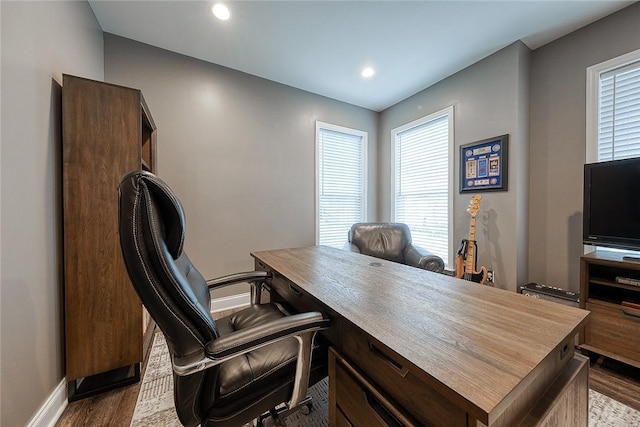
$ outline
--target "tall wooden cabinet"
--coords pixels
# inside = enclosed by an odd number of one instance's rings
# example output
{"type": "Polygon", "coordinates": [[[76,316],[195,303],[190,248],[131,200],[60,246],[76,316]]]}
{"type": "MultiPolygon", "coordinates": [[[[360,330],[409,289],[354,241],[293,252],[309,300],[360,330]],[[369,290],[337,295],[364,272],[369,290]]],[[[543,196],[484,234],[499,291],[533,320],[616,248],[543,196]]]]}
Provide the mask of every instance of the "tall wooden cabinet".
{"type": "Polygon", "coordinates": [[[69,395],[72,400],[107,389],[137,381],[140,375],[140,364],[143,358],[143,345],[148,316],[143,316],[143,308],[130,282],[120,250],[118,230],[118,185],[122,176],[129,171],[143,169],[155,171],[156,128],[140,90],[109,84],[64,74],[62,95],[63,137],[63,211],[66,378],[69,382],[69,395]]]}

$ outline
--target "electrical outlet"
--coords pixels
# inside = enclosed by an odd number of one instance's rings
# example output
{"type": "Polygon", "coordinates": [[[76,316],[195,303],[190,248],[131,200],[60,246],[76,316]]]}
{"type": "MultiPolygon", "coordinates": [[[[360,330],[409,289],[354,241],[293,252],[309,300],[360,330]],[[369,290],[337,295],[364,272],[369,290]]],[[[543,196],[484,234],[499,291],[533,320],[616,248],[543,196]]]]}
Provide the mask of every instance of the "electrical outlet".
{"type": "Polygon", "coordinates": [[[487,283],[494,283],[495,279],[494,272],[493,270],[488,270],[487,273],[487,283]]]}

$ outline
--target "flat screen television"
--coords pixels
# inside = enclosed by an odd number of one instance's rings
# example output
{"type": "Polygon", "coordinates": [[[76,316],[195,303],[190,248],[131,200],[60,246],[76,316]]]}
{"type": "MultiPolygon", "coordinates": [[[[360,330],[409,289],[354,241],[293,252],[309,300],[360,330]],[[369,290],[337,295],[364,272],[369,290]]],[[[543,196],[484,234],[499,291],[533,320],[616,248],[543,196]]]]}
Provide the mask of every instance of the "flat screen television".
{"type": "Polygon", "coordinates": [[[584,185],[583,240],[585,244],[640,251],[640,158],[627,159],[593,163],[584,165],[584,185]]]}

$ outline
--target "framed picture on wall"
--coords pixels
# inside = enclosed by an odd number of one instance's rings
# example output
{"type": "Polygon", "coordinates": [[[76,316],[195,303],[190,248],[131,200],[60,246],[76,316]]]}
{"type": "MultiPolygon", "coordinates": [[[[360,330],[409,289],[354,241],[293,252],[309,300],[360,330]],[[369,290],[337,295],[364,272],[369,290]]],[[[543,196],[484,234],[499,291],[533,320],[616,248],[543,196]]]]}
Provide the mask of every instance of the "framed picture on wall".
{"type": "Polygon", "coordinates": [[[500,136],[494,137],[460,146],[460,193],[468,192],[489,191],[506,191],[508,182],[508,134],[500,136]]]}

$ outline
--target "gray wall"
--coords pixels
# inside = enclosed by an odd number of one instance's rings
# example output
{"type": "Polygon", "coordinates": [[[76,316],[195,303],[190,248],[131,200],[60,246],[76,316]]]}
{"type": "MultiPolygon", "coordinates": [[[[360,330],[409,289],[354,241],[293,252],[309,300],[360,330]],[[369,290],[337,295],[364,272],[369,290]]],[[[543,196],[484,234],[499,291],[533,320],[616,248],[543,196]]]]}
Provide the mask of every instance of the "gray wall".
{"type": "Polygon", "coordinates": [[[103,79],[103,45],[102,32],[87,2],[1,2],[1,123],[1,234],[1,350],[1,411],[0,424],[5,427],[26,425],[64,377],[62,322],[61,238],[60,133],[62,73],[72,73],[96,79],[103,79]]]}
{"type": "Polygon", "coordinates": [[[478,264],[494,270],[496,275],[496,286],[506,289],[515,290],[517,285],[523,285],[527,278],[527,250],[526,239],[528,215],[528,167],[529,67],[531,52],[523,43],[517,42],[382,112],[380,121],[379,214],[382,220],[390,219],[390,172],[391,130],[397,127],[452,105],[454,106],[455,174],[454,189],[454,242],[450,251],[452,260],[461,240],[469,235],[470,215],[465,211],[471,197],[470,193],[459,194],[459,145],[509,133],[509,177],[508,192],[482,193],[481,210],[477,217],[478,264]]]}
{"type": "MultiPolygon", "coordinates": [[[[529,280],[577,290],[582,215],[582,168],[585,152],[585,68],[640,47],[640,4],[636,4],[531,53],[519,42],[406,100],[380,114],[109,35],[103,35],[86,2],[1,2],[0,6],[1,40],[1,147],[0,158],[1,196],[0,333],[0,426],[25,425],[63,379],[60,200],[60,85],[62,72],[142,88],[159,128],[159,172],[177,191],[185,204],[189,231],[186,248],[204,275],[213,276],[252,267],[249,250],[314,244],[314,125],[315,119],[369,131],[370,219],[388,219],[390,129],[450,105],[455,105],[455,146],[504,133],[511,134],[509,192],[485,193],[478,223],[479,263],[496,269],[498,286],[510,289],[529,280]]],[[[458,195],[456,162],[454,246],[468,233],[467,195],[458,195]]]]}
{"type": "Polygon", "coordinates": [[[586,68],[593,65],[640,48],[640,2],[620,11],[534,51],[532,59],[531,83],[530,182],[529,261],[531,281],[579,291],[579,257],[583,254],[582,237],[583,165],[585,161],[586,115],[586,68]]]}
{"type": "MultiPolygon", "coordinates": [[[[369,135],[369,212],[375,220],[376,197],[377,127],[378,113],[333,100],[216,65],[173,53],[109,34],[105,34],[105,81],[142,89],[158,129],[158,173],[174,189],[184,205],[187,217],[186,249],[195,264],[206,278],[254,268],[250,252],[274,248],[315,245],[315,178],[314,169],[316,120],[367,131],[369,135]]],[[[242,292],[246,287],[222,290],[216,297],[242,292]]]]}

